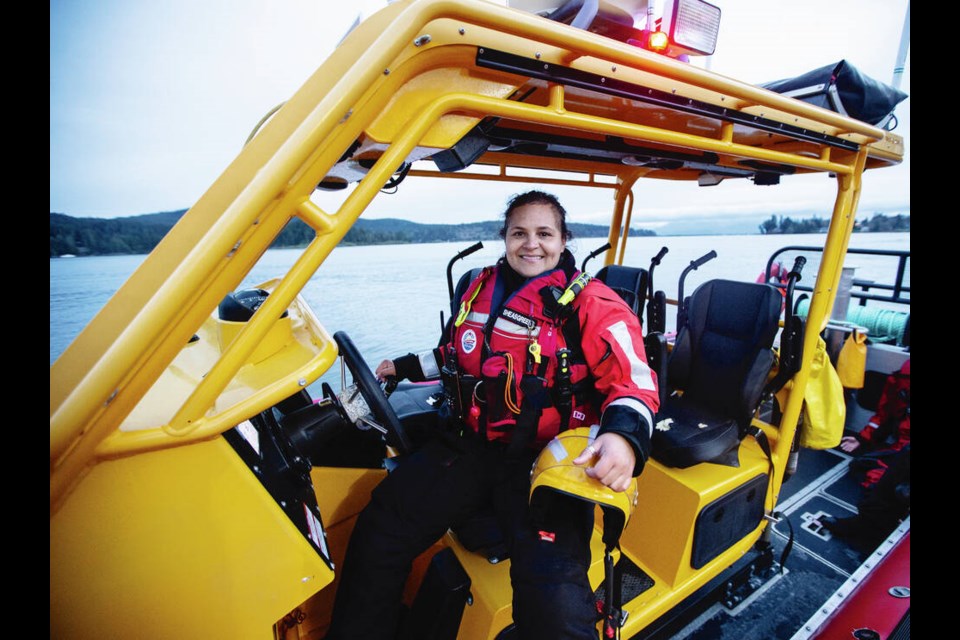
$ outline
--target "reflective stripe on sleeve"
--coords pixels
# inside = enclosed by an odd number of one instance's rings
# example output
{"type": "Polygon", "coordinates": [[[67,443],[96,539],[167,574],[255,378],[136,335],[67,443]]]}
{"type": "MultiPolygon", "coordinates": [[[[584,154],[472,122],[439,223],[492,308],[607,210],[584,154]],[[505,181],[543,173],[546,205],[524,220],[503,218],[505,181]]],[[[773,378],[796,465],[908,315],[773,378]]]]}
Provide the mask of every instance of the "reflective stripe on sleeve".
{"type": "Polygon", "coordinates": [[[628,359],[630,366],[630,373],[631,379],[638,388],[645,390],[656,390],[650,369],[646,362],[640,357],[633,344],[633,338],[625,322],[622,320],[610,326],[608,330],[628,359]]]}
{"type": "Polygon", "coordinates": [[[430,379],[439,377],[440,373],[439,367],[436,361],[433,350],[418,354],[419,363],[423,374],[426,379],[430,379]]]}

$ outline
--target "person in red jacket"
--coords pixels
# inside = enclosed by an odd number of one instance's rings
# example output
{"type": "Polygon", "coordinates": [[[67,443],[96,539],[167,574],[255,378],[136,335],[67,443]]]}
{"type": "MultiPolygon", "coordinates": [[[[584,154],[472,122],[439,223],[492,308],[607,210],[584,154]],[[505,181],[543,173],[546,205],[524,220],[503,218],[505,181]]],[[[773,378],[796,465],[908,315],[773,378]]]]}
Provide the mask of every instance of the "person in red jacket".
{"type": "Polygon", "coordinates": [[[530,469],[540,450],[563,429],[592,425],[597,437],[573,462],[588,467],[587,474],[616,491],[624,491],[643,469],[649,455],[654,415],[659,407],[656,374],[648,367],[639,318],[611,288],[580,273],[566,244],[570,237],[565,210],[554,195],[534,190],[511,198],[503,218],[504,256],[472,282],[461,299],[460,312],[450,328],[448,342],[437,349],[381,362],[376,371],[377,377],[419,380],[456,377],[448,397],[456,400],[446,437],[430,440],[403,461],[378,485],[356,523],[344,560],[327,640],[394,638],[400,622],[402,593],[413,560],[448,532],[491,505],[506,539],[513,592],[513,616],[519,638],[553,640],[564,638],[596,640],[598,615],[587,574],[594,521],[594,506],[585,501],[558,496],[548,509],[529,509],[530,469]]]}
{"type": "Polygon", "coordinates": [[[899,370],[887,377],[876,412],[858,434],[841,438],[840,448],[849,453],[868,451],[851,462],[851,467],[865,474],[861,484],[865,492],[857,504],[857,514],[846,518],[822,517],[820,523],[834,534],[848,539],[863,546],[867,550],[873,550],[910,512],[910,363],[908,359],[899,370]]]}
{"type": "Polygon", "coordinates": [[[910,362],[908,358],[899,370],[889,375],[882,391],[876,414],[871,417],[863,429],[855,435],[844,436],[839,445],[842,450],[848,453],[861,452],[861,457],[852,465],[864,471],[865,475],[862,486],[868,489],[876,485],[888,467],[887,459],[894,453],[900,451],[910,444],[910,362]]]}

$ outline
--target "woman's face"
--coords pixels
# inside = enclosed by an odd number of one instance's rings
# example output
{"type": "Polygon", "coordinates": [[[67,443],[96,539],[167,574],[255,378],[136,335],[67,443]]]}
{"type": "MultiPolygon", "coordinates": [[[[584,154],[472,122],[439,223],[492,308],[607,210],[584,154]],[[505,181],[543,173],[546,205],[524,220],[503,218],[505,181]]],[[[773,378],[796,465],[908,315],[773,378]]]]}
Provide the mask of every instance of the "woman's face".
{"type": "Polygon", "coordinates": [[[561,254],[565,247],[565,241],[560,229],[559,216],[552,206],[545,204],[528,204],[517,208],[511,213],[507,222],[505,240],[507,263],[519,274],[527,278],[533,277],[557,267],[561,254]]]}

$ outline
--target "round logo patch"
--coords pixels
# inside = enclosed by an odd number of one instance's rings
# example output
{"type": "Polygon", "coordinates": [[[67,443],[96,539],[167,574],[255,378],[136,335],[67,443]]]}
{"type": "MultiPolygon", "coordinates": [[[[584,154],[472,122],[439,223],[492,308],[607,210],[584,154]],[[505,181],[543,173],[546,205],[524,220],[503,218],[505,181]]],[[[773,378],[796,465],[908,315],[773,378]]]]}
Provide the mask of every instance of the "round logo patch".
{"type": "Polygon", "coordinates": [[[468,354],[474,350],[477,344],[477,338],[475,333],[472,329],[468,329],[463,334],[461,338],[461,345],[463,353],[468,354]]]}

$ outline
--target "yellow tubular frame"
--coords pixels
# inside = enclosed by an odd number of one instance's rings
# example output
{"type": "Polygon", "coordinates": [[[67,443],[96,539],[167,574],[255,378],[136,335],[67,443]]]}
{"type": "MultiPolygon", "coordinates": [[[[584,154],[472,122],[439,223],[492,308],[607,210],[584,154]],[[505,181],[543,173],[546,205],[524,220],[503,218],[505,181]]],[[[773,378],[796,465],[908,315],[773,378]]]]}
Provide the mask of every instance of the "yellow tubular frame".
{"type": "MultiPolygon", "coordinates": [[[[839,190],[805,336],[804,368],[809,364],[818,327],[828,318],[854,216],[866,151],[862,149],[853,166],[832,160],[827,149],[817,158],[734,143],[732,126],[725,125],[719,138],[675,132],[573,112],[565,108],[563,87],[552,85],[550,104],[545,107],[485,96],[455,92],[436,96],[427,107],[414,114],[335,214],[328,214],[309,200],[310,193],[353,141],[378,115],[375,96],[392,82],[388,71],[399,60],[414,66],[421,52],[411,43],[436,20],[451,19],[495,32],[512,41],[517,37],[630,67],[642,64],[643,70],[723,96],[742,109],[768,108],[838,129],[844,135],[865,145],[884,138],[883,130],[776,94],[527,14],[480,1],[426,0],[391,4],[362,28],[371,32],[390,22],[358,50],[348,47],[334,53],[330,64],[350,69],[332,78],[320,70],[270,120],[51,368],[51,512],[89,465],[100,459],[122,456],[209,439],[294,393],[329,369],[336,356],[336,345],[327,338],[311,362],[231,409],[210,416],[210,408],[284,308],[288,306],[401,163],[442,117],[454,114],[476,117],[499,116],[529,123],[570,126],[583,131],[726,154],[838,175],[839,190]],[[168,424],[137,432],[122,432],[118,427],[221,299],[239,284],[285,225],[295,216],[312,227],[317,235],[279,285],[168,424]]],[[[634,169],[617,176],[617,184],[595,184],[617,190],[606,263],[623,260],[627,241],[619,233],[632,214],[632,185],[644,172],[634,169]]],[[[806,380],[806,368],[795,378],[775,455],[786,456],[806,380]]],[[[475,176],[479,179],[505,179],[501,176],[475,176]]]]}

